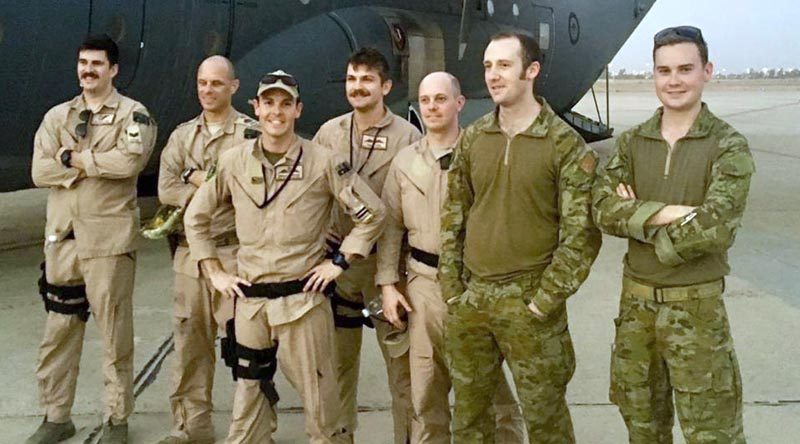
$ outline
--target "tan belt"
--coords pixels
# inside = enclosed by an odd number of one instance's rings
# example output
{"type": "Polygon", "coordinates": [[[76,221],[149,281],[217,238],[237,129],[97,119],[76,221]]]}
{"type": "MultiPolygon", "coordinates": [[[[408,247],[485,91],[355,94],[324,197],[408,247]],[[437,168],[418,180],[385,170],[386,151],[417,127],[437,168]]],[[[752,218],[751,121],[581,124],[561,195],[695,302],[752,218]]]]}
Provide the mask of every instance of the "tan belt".
{"type": "Polygon", "coordinates": [[[629,278],[623,277],[623,294],[632,296],[641,299],[654,301],[658,303],[686,301],[696,299],[702,299],[720,296],[724,290],[724,279],[720,279],[712,282],[686,286],[670,287],[654,287],[639,283],[629,278]]]}
{"type": "MultiPolygon", "coordinates": [[[[229,231],[218,236],[213,239],[216,247],[224,247],[239,244],[238,238],[235,231],[229,231]]],[[[186,236],[179,235],[178,240],[178,244],[179,246],[188,248],[189,246],[186,236]]]]}

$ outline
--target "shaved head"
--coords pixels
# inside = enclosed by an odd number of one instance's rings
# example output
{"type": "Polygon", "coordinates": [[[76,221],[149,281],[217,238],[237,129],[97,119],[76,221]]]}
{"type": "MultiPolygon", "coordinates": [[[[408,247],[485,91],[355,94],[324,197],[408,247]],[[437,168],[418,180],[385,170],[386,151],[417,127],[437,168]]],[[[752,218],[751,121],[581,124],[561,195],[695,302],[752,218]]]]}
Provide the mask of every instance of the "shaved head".
{"type": "Polygon", "coordinates": [[[198,73],[204,69],[211,70],[215,72],[225,71],[227,78],[231,80],[236,79],[236,75],[234,66],[228,58],[220,55],[214,55],[205,59],[198,67],[198,73]]]}
{"type": "Polygon", "coordinates": [[[429,74],[424,77],[420,83],[420,90],[424,86],[426,87],[433,84],[441,84],[438,82],[444,82],[449,83],[450,92],[454,98],[461,96],[461,87],[458,79],[450,73],[442,71],[438,71],[429,74]]]}
{"type": "Polygon", "coordinates": [[[220,115],[226,115],[232,105],[232,97],[237,91],[239,87],[239,81],[236,77],[234,67],[230,60],[222,56],[216,55],[207,58],[198,66],[197,77],[197,90],[199,101],[206,115],[207,120],[216,118],[220,115]]]}
{"type": "Polygon", "coordinates": [[[418,98],[421,115],[428,134],[434,133],[441,134],[458,134],[458,115],[465,103],[465,99],[461,93],[460,83],[452,74],[445,72],[434,72],[423,78],[418,89],[418,98]]]}

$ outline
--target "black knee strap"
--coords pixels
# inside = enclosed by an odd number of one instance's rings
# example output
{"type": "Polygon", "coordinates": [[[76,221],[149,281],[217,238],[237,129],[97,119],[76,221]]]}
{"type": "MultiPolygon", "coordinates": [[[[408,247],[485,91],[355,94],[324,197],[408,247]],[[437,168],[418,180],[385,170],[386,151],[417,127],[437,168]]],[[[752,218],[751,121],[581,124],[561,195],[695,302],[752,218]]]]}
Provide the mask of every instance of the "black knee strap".
{"type": "Polygon", "coordinates": [[[274,347],[263,349],[255,349],[244,346],[236,342],[234,318],[226,322],[226,337],[221,339],[221,354],[226,366],[230,368],[234,382],[240,378],[260,381],[260,388],[270,403],[270,405],[275,405],[279,400],[279,396],[275,387],[273,379],[277,369],[277,342],[274,347]],[[248,366],[239,365],[239,359],[243,359],[249,362],[248,366]]]}
{"type": "Polygon", "coordinates": [[[279,396],[275,387],[273,379],[277,369],[277,344],[271,348],[261,349],[254,349],[236,343],[236,353],[238,358],[249,360],[249,364],[247,367],[237,364],[234,368],[234,380],[240,378],[260,381],[260,388],[262,392],[266,397],[271,405],[275,405],[279,400],[279,396]]]}
{"type": "Polygon", "coordinates": [[[86,285],[70,286],[59,286],[48,283],[46,279],[46,274],[45,263],[42,263],[40,267],[42,271],[42,275],[38,281],[39,293],[42,298],[46,312],[54,312],[69,315],[76,315],[84,322],[88,321],[89,313],[89,303],[86,294],[86,285]],[[55,296],[59,299],[51,299],[49,295],[55,296]]]}
{"type": "Polygon", "coordinates": [[[333,312],[334,324],[336,328],[348,328],[346,329],[359,328],[365,326],[371,328],[375,328],[370,318],[361,316],[356,317],[352,316],[348,316],[337,313],[337,306],[343,306],[360,312],[366,307],[361,303],[350,301],[343,298],[334,292],[330,296],[332,312],[333,312]]]}

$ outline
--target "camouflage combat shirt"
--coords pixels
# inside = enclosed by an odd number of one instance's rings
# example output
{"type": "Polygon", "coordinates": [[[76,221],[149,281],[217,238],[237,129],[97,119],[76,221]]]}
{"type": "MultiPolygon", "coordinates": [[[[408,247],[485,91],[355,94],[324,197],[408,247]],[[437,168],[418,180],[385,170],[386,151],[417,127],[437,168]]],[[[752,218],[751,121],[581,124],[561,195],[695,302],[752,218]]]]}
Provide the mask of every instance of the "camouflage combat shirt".
{"type": "Polygon", "coordinates": [[[576,132],[557,116],[544,99],[537,97],[542,106],[541,112],[528,129],[509,139],[500,128],[497,110],[483,117],[467,128],[455,150],[453,164],[448,176],[448,196],[442,211],[441,255],[439,269],[444,299],[450,299],[463,292],[466,280],[473,275],[489,281],[503,282],[527,274],[542,277],[532,300],[545,315],[554,312],[584,281],[599,250],[602,237],[591,221],[591,189],[597,157],[576,132]]]}
{"type": "Polygon", "coordinates": [[[743,214],[751,177],[755,169],[746,139],[729,125],[712,114],[704,103],[701,111],[687,134],[671,148],[661,135],[661,108],[650,119],[622,134],[617,141],[615,153],[597,180],[593,190],[593,216],[598,226],[611,235],[629,238],[629,247],[624,262],[624,275],[651,286],[681,286],[713,281],[729,273],[727,250],[731,247],[743,214]],[[645,224],[648,219],[668,204],[696,206],[695,214],[663,226],[650,226],[645,224]],[[632,186],[637,200],[624,200],[616,195],[615,188],[622,182],[632,186]]]}

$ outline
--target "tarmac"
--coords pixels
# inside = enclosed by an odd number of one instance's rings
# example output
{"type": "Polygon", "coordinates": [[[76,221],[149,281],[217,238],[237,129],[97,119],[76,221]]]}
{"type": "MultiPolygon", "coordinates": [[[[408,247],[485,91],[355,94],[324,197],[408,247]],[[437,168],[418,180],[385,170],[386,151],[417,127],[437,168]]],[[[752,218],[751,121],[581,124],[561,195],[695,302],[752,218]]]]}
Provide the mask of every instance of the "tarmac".
{"type": "MultiPolygon", "coordinates": [[[[797,141],[800,135],[800,82],[726,82],[710,84],[704,97],[712,111],[732,124],[749,139],[757,166],[743,223],[729,256],[732,270],[727,282],[726,303],[743,377],[745,433],[750,444],[780,444],[800,442],[800,349],[797,332],[800,327],[800,201],[800,152],[797,141]]],[[[41,421],[34,369],[45,316],[35,285],[43,256],[40,246],[44,223],[46,190],[26,190],[0,195],[0,336],[0,443],[22,443],[41,421]]],[[[624,425],[616,408],[608,400],[610,346],[613,340],[613,319],[617,314],[625,241],[606,237],[589,279],[568,302],[570,320],[578,367],[569,387],[568,397],[578,443],[612,444],[628,442],[624,425]]],[[[169,432],[170,353],[172,272],[165,242],[143,241],[138,256],[134,305],[135,335],[136,409],[130,420],[130,443],[155,443],[169,432]]],[[[391,443],[391,418],[385,372],[373,332],[366,330],[359,387],[360,424],[355,441],[368,444],[391,443]]],[[[101,343],[94,327],[88,327],[73,417],[79,433],[65,443],[96,443],[102,408],[101,343]]],[[[611,89],[611,122],[617,134],[649,117],[658,104],[649,81],[615,81],[611,89]]],[[[296,394],[280,373],[276,384],[281,395],[278,430],[274,437],[277,443],[304,443],[302,407],[296,394]]],[[[228,426],[234,384],[227,368],[218,362],[214,393],[216,411],[214,415],[218,442],[222,442],[228,426]]],[[[597,119],[592,95],[586,95],[575,110],[597,119]]],[[[613,148],[613,140],[592,145],[605,159],[613,148]]],[[[140,200],[146,214],[156,206],[154,197],[140,200]]],[[[598,92],[601,115],[605,120],[603,92],[598,92]]],[[[676,423],[676,443],[683,443],[676,423]]]]}

